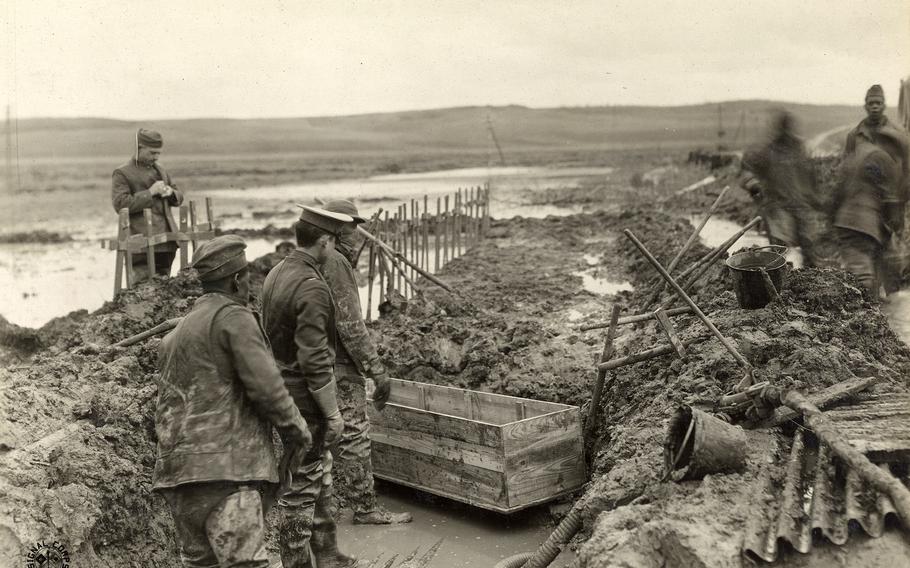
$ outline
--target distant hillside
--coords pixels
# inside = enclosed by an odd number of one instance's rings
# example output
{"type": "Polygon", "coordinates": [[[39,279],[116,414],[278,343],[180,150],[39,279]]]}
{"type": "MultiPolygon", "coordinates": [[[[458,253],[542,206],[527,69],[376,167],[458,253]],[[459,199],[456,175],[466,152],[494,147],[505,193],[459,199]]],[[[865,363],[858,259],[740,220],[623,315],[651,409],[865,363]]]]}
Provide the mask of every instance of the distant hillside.
{"type": "MultiPolygon", "coordinates": [[[[165,135],[168,155],[244,155],[320,153],[466,151],[489,149],[491,144],[485,121],[490,115],[503,150],[607,148],[620,148],[664,145],[673,147],[717,144],[718,103],[675,107],[644,107],[630,106],[533,109],[519,106],[495,107],[470,107],[333,117],[234,120],[224,119],[159,120],[142,122],[90,118],[68,119],[21,119],[17,126],[18,154],[20,158],[40,158],[123,157],[129,153],[137,126],[159,128],[165,135]]],[[[801,133],[806,137],[860,120],[864,114],[860,106],[799,105],[764,101],[722,102],[725,142],[732,147],[742,146],[744,141],[754,141],[764,134],[769,109],[786,107],[798,117],[801,133]]]]}

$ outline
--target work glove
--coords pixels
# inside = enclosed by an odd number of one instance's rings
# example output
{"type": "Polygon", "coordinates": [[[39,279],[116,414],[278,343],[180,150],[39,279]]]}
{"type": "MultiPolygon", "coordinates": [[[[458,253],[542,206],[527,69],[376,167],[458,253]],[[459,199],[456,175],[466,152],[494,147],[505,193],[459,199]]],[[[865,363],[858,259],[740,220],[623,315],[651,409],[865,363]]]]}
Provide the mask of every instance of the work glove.
{"type": "Polygon", "coordinates": [[[152,196],[155,196],[164,194],[166,188],[166,184],[162,181],[156,181],[150,188],[149,186],[149,191],[152,196]]]}
{"type": "Polygon", "coordinates": [[[337,404],[337,389],[334,377],[329,383],[318,389],[310,391],[318,408],[321,410],[326,422],[326,428],[324,441],[325,445],[329,447],[334,445],[340,440],[344,425],[343,419],[337,404]]]}
{"type": "Polygon", "coordinates": [[[162,191],[162,196],[166,198],[170,197],[174,195],[174,189],[170,186],[165,186],[165,188],[163,192],[162,191]]]}
{"type": "Polygon", "coordinates": [[[283,454],[279,464],[279,495],[286,493],[290,488],[293,482],[293,475],[299,468],[306,454],[312,445],[312,436],[303,420],[302,427],[298,424],[278,428],[283,447],[283,454]]]}
{"type": "Polygon", "coordinates": [[[374,373],[372,377],[375,384],[375,387],[373,393],[373,404],[376,409],[381,411],[385,406],[390,396],[391,386],[391,381],[384,369],[379,372],[374,373]]]}

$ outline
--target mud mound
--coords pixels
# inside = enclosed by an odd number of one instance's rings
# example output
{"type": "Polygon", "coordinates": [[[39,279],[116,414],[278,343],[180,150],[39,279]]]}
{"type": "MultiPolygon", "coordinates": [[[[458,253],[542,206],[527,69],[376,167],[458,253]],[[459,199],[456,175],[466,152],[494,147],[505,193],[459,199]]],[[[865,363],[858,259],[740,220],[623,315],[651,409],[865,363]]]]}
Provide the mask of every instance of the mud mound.
{"type": "MultiPolygon", "coordinates": [[[[592,532],[581,553],[581,566],[741,566],[738,536],[748,512],[750,485],[763,455],[767,433],[750,432],[751,465],[744,474],[710,476],[701,482],[661,483],[647,470],[662,470],[661,446],[670,414],[681,404],[711,410],[717,398],[726,393],[743,377],[743,371],[715,338],[690,346],[686,360],[666,356],[614,370],[606,388],[596,433],[593,464],[596,474],[609,474],[595,485],[586,528],[592,532]],[[601,512],[637,498],[640,505],[601,512]],[[630,463],[646,464],[627,474],[630,463]]],[[[874,388],[881,392],[910,390],[910,349],[895,336],[877,305],[867,299],[852,276],[839,270],[806,269],[791,271],[781,300],[758,310],[740,310],[721,270],[705,283],[695,300],[751,364],[772,384],[811,392],[857,376],[877,375],[885,379],[874,388]]],[[[654,322],[620,330],[617,357],[668,342],[662,330],[654,322]]],[[[672,319],[682,339],[707,335],[707,328],[692,315],[672,319]]],[[[628,306],[642,306],[642,294],[636,290],[629,299],[628,306]]]]}
{"type": "Polygon", "coordinates": [[[125,349],[108,347],[111,343],[185,313],[200,290],[192,274],[181,274],[177,278],[140,285],[91,315],[78,314],[69,321],[62,317],[36,332],[43,347],[27,365],[0,370],[0,419],[6,425],[0,434],[0,507],[0,550],[5,558],[16,558],[37,540],[63,541],[79,566],[121,566],[126,558],[142,558],[145,565],[179,565],[173,538],[172,523],[162,501],[151,494],[151,475],[155,453],[153,416],[156,394],[157,338],[125,349]]]}

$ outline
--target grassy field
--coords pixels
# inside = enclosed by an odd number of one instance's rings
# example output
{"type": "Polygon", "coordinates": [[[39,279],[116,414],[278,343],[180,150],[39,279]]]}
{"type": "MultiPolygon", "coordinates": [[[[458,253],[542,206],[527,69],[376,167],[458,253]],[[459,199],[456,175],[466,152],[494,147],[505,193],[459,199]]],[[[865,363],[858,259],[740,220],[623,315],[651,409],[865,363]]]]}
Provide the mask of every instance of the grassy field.
{"type": "MultiPolygon", "coordinates": [[[[698,147],[712,147],[717,144],[718,103],[678,107],[593,107],[534,109],[519,106],[497,107],[472,107],[335,117],[237,120],[215,119],[128,121],[89,118],[19,120],[13,136],[18,163],[7,199],[22,194],[53,190],[96,190],[109,187],[111,171],[131,155],[136,127],[158,128],[165,134],[166,146],[162,162],[179,182],[190,188],[252,187],[316,180],[358,177],[379,174],[483,166],[501,163],[487,128],[487,116],[491,119],[508,165],[609,165],[615,155],[646,150],[679,154],[698,147]]],[[[769,110],[785,106],[798,116],[802,134],[807,137],[859,120],[863,113],[860,106],[787,105],[766,101],[723,102],[725,141],[730,147],[742,147],[763,137],[769,110]]]]}

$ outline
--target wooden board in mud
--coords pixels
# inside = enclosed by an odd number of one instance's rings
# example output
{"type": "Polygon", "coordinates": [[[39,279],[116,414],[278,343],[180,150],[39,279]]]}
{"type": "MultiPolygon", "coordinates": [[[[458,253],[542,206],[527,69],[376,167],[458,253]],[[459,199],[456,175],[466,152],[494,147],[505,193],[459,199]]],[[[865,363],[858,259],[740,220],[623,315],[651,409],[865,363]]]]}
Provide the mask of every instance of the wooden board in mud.
{"type": "Polygon", "coordinates": [[[579,407],[396,379],[393,382],[390,401],[381,413],[370,407],[373,470],[377,477],[498,512],[509,513],[542,503],[581,487],[586,479],[579,407]]]}

